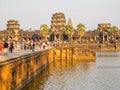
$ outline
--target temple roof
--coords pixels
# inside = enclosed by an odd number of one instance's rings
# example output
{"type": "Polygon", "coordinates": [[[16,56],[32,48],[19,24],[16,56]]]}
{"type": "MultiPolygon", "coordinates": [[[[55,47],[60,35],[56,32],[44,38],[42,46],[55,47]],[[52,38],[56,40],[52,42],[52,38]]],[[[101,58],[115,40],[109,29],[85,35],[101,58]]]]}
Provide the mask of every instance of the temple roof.
{"type": "Polygon", "coordinates": [[[73,26],[71,18],[69,18],[68,22],[68,26],[69,25],[73,26]]]}

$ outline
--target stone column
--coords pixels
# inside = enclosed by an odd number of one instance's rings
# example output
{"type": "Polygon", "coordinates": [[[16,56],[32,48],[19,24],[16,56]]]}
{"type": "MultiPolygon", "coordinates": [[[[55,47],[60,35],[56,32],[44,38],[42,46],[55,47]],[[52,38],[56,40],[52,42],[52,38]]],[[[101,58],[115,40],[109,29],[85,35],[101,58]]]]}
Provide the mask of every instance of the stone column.
{"type": "Polygon", "coordinates": [[[54,35],[54,40],[56,40],[56,35],[54,35]]]}
{"type": "Polygon", "coordinates": [[[104,44],[104,33],[103,35],[103,39],[102,43],[104,44]]]}
{"type": "Polygon", "coordinates": [[[108,42],[108,37],[109,37],[107,34],[107,40],[108,42]]]}
{"type": "Polygon", "coordinates": [[[62,60],[62,49],[60,49],[60,60],[62,60]]]}

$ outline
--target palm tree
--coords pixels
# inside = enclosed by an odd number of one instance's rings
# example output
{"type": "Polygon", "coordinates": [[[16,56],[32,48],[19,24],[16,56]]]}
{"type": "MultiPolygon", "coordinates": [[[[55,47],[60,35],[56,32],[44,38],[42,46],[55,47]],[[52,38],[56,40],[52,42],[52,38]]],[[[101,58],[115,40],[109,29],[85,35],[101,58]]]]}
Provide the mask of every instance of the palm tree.
{"type": "Polygon", "coordinates": [[[79,35],[80,35],[80,43],[81,41],[81,37],[85,34],[86,28],[84,24],[80,23],[77,25],[77,29],[75,30],[77,30],[79,35]]]}
{"type": "Polygon", "coordinates": [[[111,28],[110,26],[110,31],[113,35],[113,36],[115,40],[115,35],[119,30],[117,26],[112,26],[111,28]]]}
{"type": "Polygon", "coordinates": [[[110,32],[114,34],[117,34],[115,33],[119,31],[119,30],[117,26],[113,26],[111,27],[110,28],[110,32]]]}
{"type": "Polygon", "coordinates": [[[46,38],[47,33],[48,35],[48,25],[46,24],[42,24],[40,27],[40,33],[45,36],[45,40],[46,38]]]}
{"type": "Polygon", "coordinates": [[[65,34],[70,35],[70,39],[74,33],[74,29],[72,25],[66,25],[64,30],[65,34]]]}

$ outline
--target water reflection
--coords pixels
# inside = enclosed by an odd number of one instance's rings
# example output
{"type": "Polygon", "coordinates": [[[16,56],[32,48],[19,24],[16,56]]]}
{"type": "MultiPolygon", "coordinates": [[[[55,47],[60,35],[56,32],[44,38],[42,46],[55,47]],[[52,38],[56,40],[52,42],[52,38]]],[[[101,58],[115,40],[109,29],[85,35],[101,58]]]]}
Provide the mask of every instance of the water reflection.
{"type": "MultiPolygon", "coordinates": [[[[119,90],[120,88],[120,84],[119,86],[120,80],[120,61],[119,59],[120,57],[97,57],[96,60],[97,58],[96,62],[82,62],[79,60],[59,60],[59,59],[54,61],[48,68],[39,75],[28,85],[23,89],[21,90],[119,90]]],[[[115,52],[111,52],[112,55],[115,52]]]]}
{"type": "Polygon", "coordinates": [[[44,85],[45,87],[46,81],[47,81],[49,76],[50,76],[50,72],[48,67],[47,69],[46,69],[39,74],[41,75],[38,75],[27,85],[23,88],[21,89],[24,90],[44,90],[44,85]]]}

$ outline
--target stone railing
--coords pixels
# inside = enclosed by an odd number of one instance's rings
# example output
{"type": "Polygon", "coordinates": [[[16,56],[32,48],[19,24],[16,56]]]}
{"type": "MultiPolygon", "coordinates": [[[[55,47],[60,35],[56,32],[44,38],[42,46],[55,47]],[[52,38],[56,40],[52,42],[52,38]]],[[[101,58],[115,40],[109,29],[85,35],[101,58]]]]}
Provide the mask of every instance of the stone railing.
{"type": "Polygon", "coordinates": [[[85,44],[71,43],[59,43],[61,44],[56,44],[55,47],[58,48],[71,48],[71,47],[83,49],[87,49],[95,51],[100,50],[120,50],[120,44],[85,44]]]}
{"type": "Polygon", "coordinates": [[[0,63],[0,90],[18,90],[24,86],[34,78],[32,77],[34,77],[47,67],[53,60],[53,49],[49,49],[49,50],[40,51],[33,53],[25,55],[15,58],[5,61],[0,63]]]}

